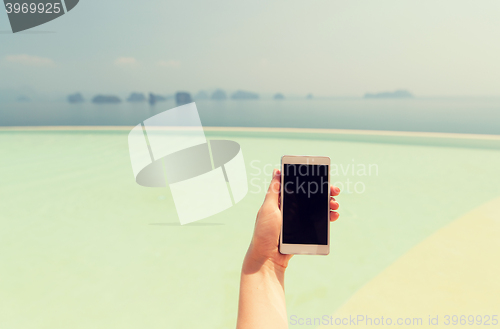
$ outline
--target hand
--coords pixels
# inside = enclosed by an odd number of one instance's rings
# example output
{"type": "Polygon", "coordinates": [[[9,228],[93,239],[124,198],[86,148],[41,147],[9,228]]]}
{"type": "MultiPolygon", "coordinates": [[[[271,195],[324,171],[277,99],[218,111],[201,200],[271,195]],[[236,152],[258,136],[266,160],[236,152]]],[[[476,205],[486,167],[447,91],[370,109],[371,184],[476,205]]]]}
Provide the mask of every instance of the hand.
{"type": "MultiPolygon", "coordinates": [[[[252,263],[258,267],[268,262],[273,266],[284,269],[286,268],[292,255],[284,255],[279,253],[279,238],[281,230],[282,221],[282,217],[280,209],[280,190],[281,174],[279,170],[274,169],[273,173],[273,177],[268,190],[263,204],[258,212],[253,237],[245,259],[245,263],[252,263]]],[[[332,197],[330,200],[330,221],[336,221],[339,217],[339,213],[335,211],[340,207],[337,201],[332,197]]],[[[338,196],[341,190],[337,187],[330,186],[330,196],[338,196]]]]}

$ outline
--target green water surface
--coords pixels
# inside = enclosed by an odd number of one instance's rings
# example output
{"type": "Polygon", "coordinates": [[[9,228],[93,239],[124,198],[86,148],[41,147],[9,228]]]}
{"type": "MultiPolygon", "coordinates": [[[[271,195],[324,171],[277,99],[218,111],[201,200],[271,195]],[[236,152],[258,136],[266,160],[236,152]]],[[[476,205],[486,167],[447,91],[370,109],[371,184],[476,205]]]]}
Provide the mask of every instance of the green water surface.
{"type": "Polygon", "coordinates": [[[296,256],[291,260],[286,276],[287,314],[308,317],[330,314],[347,300],[352,294],[411,248],[437,230],[479,205],[499,196],[500,142],[476,142],[426,138],[386,137],[382,139],[368,136],[344,138],[332,135],[207,132],[208,139],[228,138],[240,143],[246,163],[249,181],[249,193],[241,202],[226,211],[190,225],[180,226],[168,188],[144,188],[135,183],[128,154],[126,131],[0,131],[0,329],[43,329],[230,328],[235,326],[237,308],[240,267],[251,237],[256,214],[270,178],[272,164],[277,167],[283,154],[328,155],[339,170],[331,179],[345,185],[339,198],[341,218],[331,228],[332,253],[328,256],[296,256]],[[347,179],[352,183],[348,192],[347,179]]]}

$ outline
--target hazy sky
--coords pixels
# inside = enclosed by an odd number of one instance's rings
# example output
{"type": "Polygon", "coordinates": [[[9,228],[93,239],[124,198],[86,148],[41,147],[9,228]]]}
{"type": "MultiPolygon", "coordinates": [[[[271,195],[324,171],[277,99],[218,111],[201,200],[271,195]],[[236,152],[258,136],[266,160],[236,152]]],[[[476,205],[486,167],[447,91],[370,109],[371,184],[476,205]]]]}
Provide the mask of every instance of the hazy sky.
{"type": "MultiPolygon", "coordinates": [[[[125,94],[134,90],[170,93],[179,90],[196,91],[221,87],[228,90],[242,89],[264,93],[282,92],[286,94],[302,95],[310,92],[326,96],[359,96],[365,93],[405,88],[420,96],[500,96],[500,1],[423,0],[413,1],[390,0],[342,1],[323,0],[237,1],[232,0],[198,1],[80,0],[78,6],[64,16],[29,31],[52,31],[56,33],[0,33],[0,91],[33,90],[41,94],[64,94],[75,91],[90,93],[100,92],[125,94]]],[[[0,11],[0,31],[11,30],[3,7],[0,11]]]]}

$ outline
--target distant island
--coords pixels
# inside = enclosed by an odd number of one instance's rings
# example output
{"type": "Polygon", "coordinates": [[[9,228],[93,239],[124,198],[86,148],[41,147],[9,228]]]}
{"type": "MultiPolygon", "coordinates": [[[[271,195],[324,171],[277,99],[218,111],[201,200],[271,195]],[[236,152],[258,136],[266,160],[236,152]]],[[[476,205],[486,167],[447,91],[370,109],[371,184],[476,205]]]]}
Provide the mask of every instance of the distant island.
{"type": "Polygon", "coordinates": [[[28,96],[24,95],[22,95],[18,97],[17,100],[19,102],[30,102],[31,100],[28,96]]]}
{"type": "Polygon", "coordinates": [[[148,101],[150,105],[153,105],[157,103],[158,102],[162,102],[167,100],[167,97],[166,97],[159,95],[151,93],[149,93],[149,96],[148,101]]]}
{"type": "Polygon", "coordinates": [[[397,91],[390,92],[370,93],[366,93],[363,98],[412,98],[414,97],[409,91],[405,90],[395,90],[397,91]]]}
{"type": "Polygon", "coordinates": [[[218,89],[212,93],[211,98],[213,100],[225,100],[227,99],[227,95],[226,92],[221,89],[218,89]]]}
{"type": "Polygon", "coordinates": [[[199,91],[194,97],[195,100],[204,100],[209,99],[209,97],[208,93],[202,90],[203,91],[199,91]]]}
{"type": "Polygon", "coordinates": [[[246,91],[239,90],[239,91],[234,92],[231,96],[232,99],[242,100],[243,99],[258,99],[259,97],[259,95],[255,93],[246,91]]]}
{"type": "Polygon", "coordinates": [[[178,92],[175,94],[175,98],[177,106],[179,106],[191,103],[192,102],[192,98],[189,92],[178,92]]]}
{"type": "Polygon", "coordinates": [[[143,93],[133,92],[132,92],[127,99],[128,102],[145,102],[146,100],[146,98],[144,94],[143,93]]]}
{"type": "Polygon", "coordinates": [[[76,93],[68,95],[67,99],[69,103],[73,104],[80,103],[84,102],[84,99],[81,93],[76,93]]]}
{"type": "Polygon", "coordinates": [[[285,98],[283,94],[280,93],[276,93],[273,98],[276,100],[281,100],[285,98]]]}
{"type": "Polygon", "coordinates": [[[313,99],[313,94],[309,93],[306,97],[306,99],[313,99]]]}
{"type": "Polygon", "coordinates": [[[100,104],[112,104],[121,103],[121,99],[119,97],[112,95],[96,95],[92,100],[93,103],[100,104]]]}

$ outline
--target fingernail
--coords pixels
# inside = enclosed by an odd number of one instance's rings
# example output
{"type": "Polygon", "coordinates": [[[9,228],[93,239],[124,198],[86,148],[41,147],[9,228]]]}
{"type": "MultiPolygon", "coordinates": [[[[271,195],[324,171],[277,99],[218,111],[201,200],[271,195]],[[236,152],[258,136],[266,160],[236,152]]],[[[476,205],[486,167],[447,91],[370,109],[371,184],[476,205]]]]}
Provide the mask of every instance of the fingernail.
{"type": "Polygon", "coordinates": [[[338,194],[340,192],[340,188],[336,187],[335,186],[335,190],[338,194]]]}

